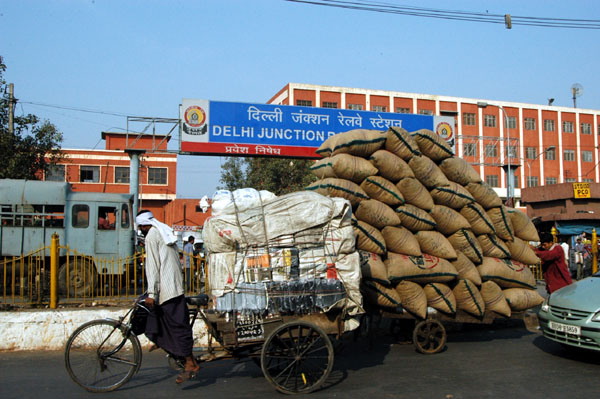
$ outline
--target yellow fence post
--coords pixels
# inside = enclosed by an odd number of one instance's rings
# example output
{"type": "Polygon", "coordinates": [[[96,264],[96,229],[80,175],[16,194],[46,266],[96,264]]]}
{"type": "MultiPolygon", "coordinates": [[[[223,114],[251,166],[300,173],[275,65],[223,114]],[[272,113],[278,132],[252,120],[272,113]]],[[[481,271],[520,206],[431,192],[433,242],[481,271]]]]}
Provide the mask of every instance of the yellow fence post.
{"type": "Polygon", "coordinates": [[[58,279],[59,245],[59,237],[57,233],[53,233],[51,241],[51,254],[50,277],[50,309],[57,309],[58,295],[58,279]]]}
{"type": "Polygon", "coordinates": [[[598,257],[597,259],[598,249],[597,234],[595,228],[592,231],[592,247],[591,249],[593,258],[592,268],[592,272],[593,274],[597,273],[598,269],[598,257]]]}

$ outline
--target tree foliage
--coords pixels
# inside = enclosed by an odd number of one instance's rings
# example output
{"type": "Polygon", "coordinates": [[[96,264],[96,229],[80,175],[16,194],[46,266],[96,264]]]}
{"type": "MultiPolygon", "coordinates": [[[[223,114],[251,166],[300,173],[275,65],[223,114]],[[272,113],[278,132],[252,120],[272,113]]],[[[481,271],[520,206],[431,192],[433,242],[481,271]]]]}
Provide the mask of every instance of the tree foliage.
{"type": "Polygon", "coordinates": [[[279,195],[302,190],[308,185],[316,179],[310,170],[313,160],[282,158],[228,158],[226,162],[222,165],[221,177],[220,182],[224,185],[222,188],[233,190],[246,187],[250,187],[259,190],[267,190],[279,195]]]}
{"type": "Polygon", "coordinates": [[[57,130],[55,126],[48,121],[41,121],[36,115],[30,114],[19,116],[14,115],[14,131],[10,134],[9,123],[9,109],[10,105],[8,87],[2,73],[7,69],[0,56],[0,91],[2,95],[0,99],[0,155],[0,178],[27,179],[35,180],[43,176],[41,172],[47,171],[50,165],[61,159],[60,145],[63,139],[62,133],[57,130]]]}

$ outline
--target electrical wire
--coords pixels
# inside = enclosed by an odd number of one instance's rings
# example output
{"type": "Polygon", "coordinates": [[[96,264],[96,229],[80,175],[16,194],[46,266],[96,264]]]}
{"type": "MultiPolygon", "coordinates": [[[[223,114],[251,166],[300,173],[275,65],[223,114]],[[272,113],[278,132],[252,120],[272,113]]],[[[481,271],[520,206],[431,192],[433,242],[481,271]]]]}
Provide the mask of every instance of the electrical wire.
{"type": "MultiPolygon", "coordinates": [[[[332,7],[363,11],[367,11],[421,17],[474,22],[500,24],[505,25],[507,15],[478,12],[473,12],[427,8],[412,6],[403,6],[387,3],[368,1],[320,0],[283,0],[290,2],[332,7]]],[[[512,25],[516,25],[540,27],[580,29],[600,29],[600,20],[588,19],[549,18],[520,16],[510,16],[512,25]]]]}

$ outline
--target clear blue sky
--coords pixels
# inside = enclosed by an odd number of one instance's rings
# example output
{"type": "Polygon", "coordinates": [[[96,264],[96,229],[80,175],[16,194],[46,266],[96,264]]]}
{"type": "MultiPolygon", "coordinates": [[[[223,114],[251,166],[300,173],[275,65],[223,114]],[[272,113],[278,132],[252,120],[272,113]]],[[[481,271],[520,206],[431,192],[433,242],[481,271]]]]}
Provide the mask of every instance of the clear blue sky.
{"type": "MultiPolygon", "coordinates": [[[[516,26],[510,31],[501,25],[433,19],[332,8],[274,0],[190,0],[186,1],[130,0],[0,0],[0,52],[7,66],[4,79],[15,84],[15,95],[21,102],[16,113],[33,113],[54,123],[65,135],[64,148],[103,148],[105,142],[99,142],[101,130],[126,130],[126,117],[84,112],[27,104],[33,102],[127,115],[178,118],[178,105],[182,98],[264,103],[288,82],[307,83],[545,104],[551,96],[559,106],[572,106],[570,87],[575,82],[584,85],[584,95],[577,100],[580,108],[600,109],[599,30],[559,29],[516,26]]],[[[388,3],[454,10],[537,17],[600,19],[600,4],[597,0],[564,2],[556,0],[500,1],[448,1],[384,0],[388,3]]],[[[179,156],[177,196],[192,198],[213,194],[219,182],[222,157],[179,156]]],[[[178,149],[176,134],[169,148],[178,149]]]]}

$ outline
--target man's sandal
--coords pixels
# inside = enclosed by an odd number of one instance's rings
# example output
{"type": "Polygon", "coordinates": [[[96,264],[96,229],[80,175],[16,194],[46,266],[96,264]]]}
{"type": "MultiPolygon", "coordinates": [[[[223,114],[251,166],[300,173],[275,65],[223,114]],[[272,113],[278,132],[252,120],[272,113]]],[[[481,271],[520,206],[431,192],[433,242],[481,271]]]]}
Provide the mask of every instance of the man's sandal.
{"type": "Polygon", "coordinates": [[[196,368],[194,369],[189,370],[185,370],[177,377],[175,383],[180,384],[191,379],[195,377],[196,373],[200,370],[200,366],[196,366],[196,368]]]}

